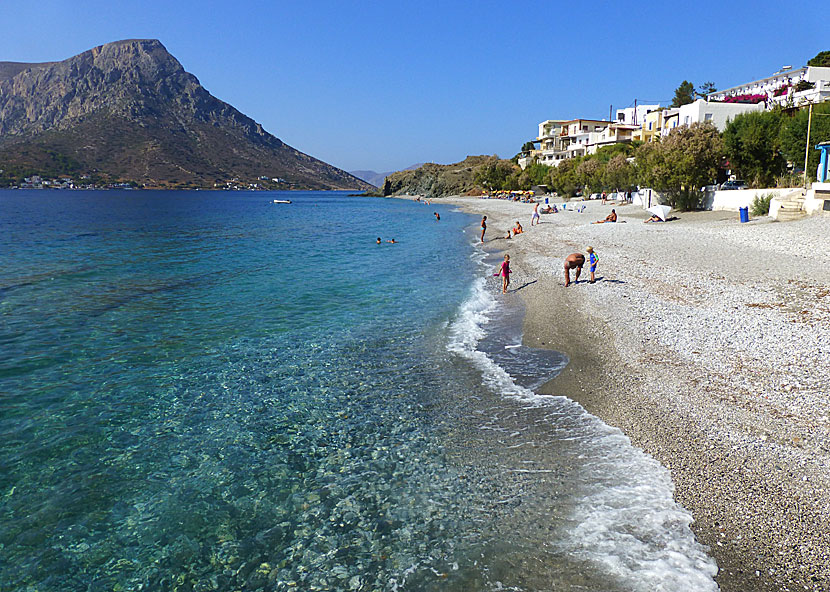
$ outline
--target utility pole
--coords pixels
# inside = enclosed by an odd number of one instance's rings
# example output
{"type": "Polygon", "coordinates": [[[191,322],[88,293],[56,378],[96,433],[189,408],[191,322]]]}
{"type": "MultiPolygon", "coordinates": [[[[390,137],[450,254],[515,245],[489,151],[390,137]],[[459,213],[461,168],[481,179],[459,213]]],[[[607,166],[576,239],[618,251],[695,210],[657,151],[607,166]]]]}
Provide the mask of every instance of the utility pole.
{"type": "Polygon", "coordinates": [[[805,149],[805,155],[804,178],[804,188],[806,192],[808,190],[807,179],[808,158],[809,154],[810,144],[810,133],[811,129],[812,109],[813,105],[814,104],[810,103],[809,108],[808,122],[807,139],[805,149]]]}

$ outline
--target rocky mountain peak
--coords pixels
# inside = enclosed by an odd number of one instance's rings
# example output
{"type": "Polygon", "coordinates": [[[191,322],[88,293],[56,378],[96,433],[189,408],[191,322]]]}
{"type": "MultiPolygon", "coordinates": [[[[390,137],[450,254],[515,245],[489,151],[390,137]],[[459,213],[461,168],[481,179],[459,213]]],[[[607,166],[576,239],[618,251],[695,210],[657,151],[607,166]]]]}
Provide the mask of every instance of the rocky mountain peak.
{"type": "Polygon", "coordinates": [[[259,178],[296,179],[297,186],[369,188],[364,182],[283,144],[250,118],[210,94],[157,39],[131,39],[104,44],[62,61],[33,64],[0,61],[0,157],[4,151],[22,166],[27,163],[8,151],[9,146],[35,143],[38,154],[60,154],[80,164],[89,163],[99,170],[110,169],[112,176],[158,183],[160,179],[175,179],[177,183],[194,182],[212,186],[215,180],[247,174],[259,178]]]}

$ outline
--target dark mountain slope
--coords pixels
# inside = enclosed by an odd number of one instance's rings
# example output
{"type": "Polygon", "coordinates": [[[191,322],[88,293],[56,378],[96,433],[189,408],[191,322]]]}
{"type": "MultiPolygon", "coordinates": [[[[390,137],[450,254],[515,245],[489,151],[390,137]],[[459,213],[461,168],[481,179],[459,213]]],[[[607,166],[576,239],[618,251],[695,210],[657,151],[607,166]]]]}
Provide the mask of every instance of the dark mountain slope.
{"type": "Polygon", "coordinates": [[[153,186],[184,183],[207,187],[234,178],[249,182],[259,177],[280,178],[297,187],[328,189],[369,189],[369,185],[351,175],[288,146],[232,106],[213,97],[157,40],[128,40],[106,44],[60,62],[40,64],[0,63],[0,165],[39,168],[44,154],[82,170],[97,171],[114,179],[134,180],[153,186]]]}

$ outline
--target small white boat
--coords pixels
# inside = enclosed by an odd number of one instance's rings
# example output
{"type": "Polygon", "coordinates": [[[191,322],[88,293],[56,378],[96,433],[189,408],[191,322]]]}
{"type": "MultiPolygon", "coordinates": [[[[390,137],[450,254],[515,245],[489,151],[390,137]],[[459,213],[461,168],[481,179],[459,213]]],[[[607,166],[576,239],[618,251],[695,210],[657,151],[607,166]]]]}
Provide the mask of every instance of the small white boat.
{"type": "Polygon", "coordinates": [[[289,200],[283,200],[275,199],[274,198],[273,203],[278,204],[290,204],[293,203],[289,200]]]}

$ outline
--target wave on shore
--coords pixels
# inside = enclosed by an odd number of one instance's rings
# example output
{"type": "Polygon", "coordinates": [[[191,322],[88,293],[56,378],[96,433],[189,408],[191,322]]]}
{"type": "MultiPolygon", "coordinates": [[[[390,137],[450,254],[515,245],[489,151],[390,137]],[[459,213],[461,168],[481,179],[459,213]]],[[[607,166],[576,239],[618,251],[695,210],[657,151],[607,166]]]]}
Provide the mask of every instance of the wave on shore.
{"type": "Polygon", "coordinates": [[[568,360],[563,354],[521,346],[521,320],[523,311],[508,298],[496,297],[483,276],[476,280],[456,319],[449,326],[448,350],[470,362],[481,374],[483,383],[500,395],[505,405],[514,407],[518,425],[526,419],[527,431],[514,430],[506,445],[514,449],[531,451],[520,455],[516,462],[529,462],[535,471],[561,475],[547,497],[560,508],[529,506],[541,515],[523,518],[528,521],[550,522],[551,539],[538,542],[553,549],[550,557],[578,565],[594,573],[592,581],[607,581],[610,589],[655,591],[719,590],[713,579],[718,567],[690,531],[691,514],[674,502],[670,472],[634,446],[620,430],[610,427],[565,396],[539,395],[532,389],[556,375],[568,360]]]}

